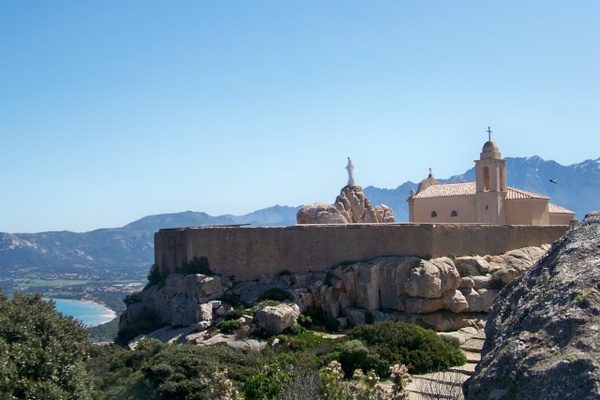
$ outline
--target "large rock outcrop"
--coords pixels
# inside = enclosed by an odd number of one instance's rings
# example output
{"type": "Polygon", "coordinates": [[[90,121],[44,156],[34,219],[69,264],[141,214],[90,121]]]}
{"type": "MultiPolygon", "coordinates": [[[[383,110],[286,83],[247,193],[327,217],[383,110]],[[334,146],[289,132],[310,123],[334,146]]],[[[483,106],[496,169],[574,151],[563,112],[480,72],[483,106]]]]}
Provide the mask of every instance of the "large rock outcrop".
{"type": "Polygon", "coordinates": [[[174,273],[168,275],[163,283],[148,287],[141,291],[137,297],[137,301],[128,305],[120,320],[120,328],[136,320],[145,318],[150,315],[154,324],[160,326],[168,324],[174,326],[188,326],[205,320],[209,325],[212,321],[212,306],[209,301],[221,297],[226,287],[221,276],[208,276],[201,274],[184,274],[174,273]]]}
{"type": "Polygon", "coordinates": [[[394,222],[394,218],[392,210],[387,206],[382,204],[374,208],[371,203],[360,186],[353,185],[342,188],[333,205],[322,203],[315,203],[301,207],[297,214],[297,224],[336,224],[359,223],[383,223],[394,222]]]}
{"type": "Polygon", "coordinates": [[[136,321],[150,318],[156,326],[189,327],[191,332],[202,331],[228,317],[227,313],[234,310],[224,308],[219,299],[237,298],[247,305],[255,305],[271,289],[296,304],[256,310],[256,322],[259,328],[273,334],[278,333],[293,326],[299,314],[309,308],[320,309],[338,321],[343,327],[390,319],[422,324],[439,331],[454,330],[467,326],[483,327],[482,321],[506,279],[517,276],[526,270],[525,264],[533,265],[549,246],[518,249],[499,256],[423,259],[417,257],[393,256],[340,265],[321,272],[281,273],[275,276],[263,276],[258,280],[233,283],[230,279],[218,275],[186,274],[173,273],[157,284],[147,287],[133,298],[121,318],[120,329],[136,325],[136,321]],[[460,276],[465,274],[465,265],[470,266],[471,276],[460,276]]]}
{"type": "Polygon", "coordinates": [[[256,311],[255,318],[258,325],[267,335],[274,335],[282,333],[287,329],[292,328],[297,322],[298,317],[300,313],[299,307],[295,304],[280,303],[276,305],[267,305],[260,308],[256,311]]]}
{"type": "Polygon", "coordinates": [[[587,216],[581,224],[572,228],[565,236],[555,243],[545,257],[522,277],[510,283],[496,300],[486,325],[486,337],[481,360],[473,376],[465,382],[463,389],[466,399],[526,400],[531,399],[600,399],[600,342],[598,338],[600,330],[600,213],[596,212],[587,216]]]}

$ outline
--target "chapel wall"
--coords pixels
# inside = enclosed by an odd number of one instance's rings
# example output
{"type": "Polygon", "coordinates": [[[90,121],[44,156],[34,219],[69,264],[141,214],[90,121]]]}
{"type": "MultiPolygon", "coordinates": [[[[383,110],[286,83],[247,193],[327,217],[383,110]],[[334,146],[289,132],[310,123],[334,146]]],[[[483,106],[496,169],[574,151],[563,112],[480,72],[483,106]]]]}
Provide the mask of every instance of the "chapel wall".
{"type": "Polygon", "coordinates": [[[516,248],[552,243],[559,238],[568,230],[569,226],[499,226],[472,224],[341,224],[337,225],[297,225],[286,227],[215,227],[163,229],[155,234],[155,263],[162,272],[174,272],[177,267],[196,258],[204,258],[213,272],[226,276],[233,276],[238,280],[253,280],[263,274],[273,275],[286,270],[292,272],[319,271],[348,262],[371,259],[383,256],[414,256],[429,258],[452,255],[463,256],[474,254],[501,254],[516,248]]]}

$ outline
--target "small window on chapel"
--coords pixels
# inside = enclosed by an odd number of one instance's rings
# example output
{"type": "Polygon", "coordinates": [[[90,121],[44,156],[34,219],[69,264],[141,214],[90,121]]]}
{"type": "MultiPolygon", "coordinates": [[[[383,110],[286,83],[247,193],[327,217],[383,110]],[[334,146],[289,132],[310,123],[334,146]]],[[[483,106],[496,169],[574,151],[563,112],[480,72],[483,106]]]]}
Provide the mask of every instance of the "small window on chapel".
{"type": "Polygon", "coordinates": [[[437,213],[436,211],[432,211],[431,214],[431,218],[433,218],[437,217],[437,213]]]}
{"type": "Polygon", "coordinates": [[[458,212],[456,210],[452,210],[451,213],[451,217],[456,217],[458,216],[458,212]]]}

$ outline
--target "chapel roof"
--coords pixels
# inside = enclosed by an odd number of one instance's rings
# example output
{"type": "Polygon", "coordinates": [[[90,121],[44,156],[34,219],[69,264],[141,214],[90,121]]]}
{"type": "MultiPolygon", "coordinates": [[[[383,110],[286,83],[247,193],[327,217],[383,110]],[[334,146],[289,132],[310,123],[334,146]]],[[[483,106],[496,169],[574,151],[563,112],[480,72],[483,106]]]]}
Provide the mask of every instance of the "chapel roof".
{"type": "Polygon", "coordinates": [[[464,182],[460,183],[455,183],[435,184],[428,187],[423,190],[418,192],[414,197],[417,198],[424,198],[447,197],[456,196],[475,195],[476,189],[475,182],[464,182]]]}
{"type": "MultiPolygon", "coordinates": [[[[462,182],[460,183],[456,183],[434,184],[419,192],[413,197],[418,198],[434,198],[441,197],[464,196],[476,195],[476,182],[462,182]]],[[[538,194],[510,187],[508,187],[507,190],[506,199],[512,200],[525,199],[549,199],[548,197],[538,194]]]]}
{"type": "Polygon", "coordinates": [[[512,200],[531,199],[544,199],[549,200],[549,197],[531,192],[526,191],[519,189],[508,187],[507,190],[507,194],[506,199],[512,200]]]}
{"type": "Polygon", "coordinates": [[[549,203],[548,208],[549,212],[555,214],[576,214],[572,211],[556,205],[552,203],[549,203]]]}

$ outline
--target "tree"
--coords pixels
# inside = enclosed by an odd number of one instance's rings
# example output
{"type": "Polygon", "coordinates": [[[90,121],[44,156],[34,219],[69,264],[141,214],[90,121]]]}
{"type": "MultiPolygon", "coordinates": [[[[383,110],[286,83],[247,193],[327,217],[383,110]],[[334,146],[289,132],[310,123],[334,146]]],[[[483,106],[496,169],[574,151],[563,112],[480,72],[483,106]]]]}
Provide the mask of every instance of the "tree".
{"type": "Polygon", "coordinates": [[[15,293],[13,299],[7,299],[0,289],[0,364],[0,398],[8,399],[91,399],[92,389],[92,380],[84,364],[89,352],[88,332],[83,324],[71,317],[67,317],[55,310],[53,301],[43,301],[41,294],[15,293]]]}

